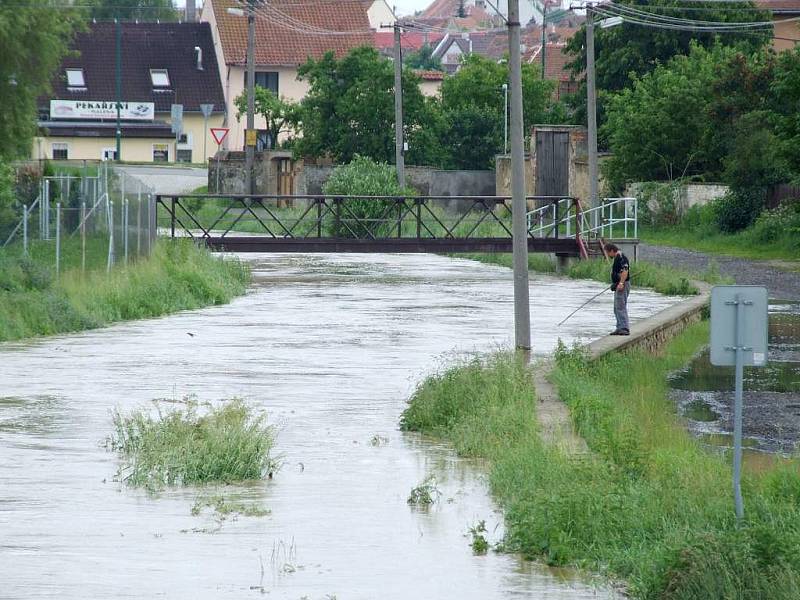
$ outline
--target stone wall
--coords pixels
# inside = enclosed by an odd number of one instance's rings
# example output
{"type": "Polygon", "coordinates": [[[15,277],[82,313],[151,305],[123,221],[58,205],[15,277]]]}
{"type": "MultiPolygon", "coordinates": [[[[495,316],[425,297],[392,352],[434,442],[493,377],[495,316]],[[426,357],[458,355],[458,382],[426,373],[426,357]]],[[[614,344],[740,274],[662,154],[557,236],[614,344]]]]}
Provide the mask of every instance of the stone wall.
{"type": "MultiPolygon", "coordinates": [[[[686,211],[695,206],[702,206],[722,197],[729,191],[729,187],[725,185],[716,183],[687,183],[677,186],[674,194],[676,210],[678,215],[683,215],[686,211]]],[[[627,185],[625,191],[626,197],[640,197],[642,187],[646,184],[643,182],[635,182],[627,185]]],[[[648,206],[652,210],[657,210],[656,200],[651,198],[648,206]]],[[[669,182],[661,182],[661,185],[668,186],[669,182]]]]}

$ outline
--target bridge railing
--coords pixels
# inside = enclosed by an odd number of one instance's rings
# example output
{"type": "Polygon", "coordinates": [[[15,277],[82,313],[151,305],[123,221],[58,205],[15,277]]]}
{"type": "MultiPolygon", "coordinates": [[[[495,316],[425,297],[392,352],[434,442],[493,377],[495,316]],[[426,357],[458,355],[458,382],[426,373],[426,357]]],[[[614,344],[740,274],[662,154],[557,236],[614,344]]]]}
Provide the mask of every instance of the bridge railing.
{"type": "MultiPolygon", "coordinates": [[[[275,238],[351,238],[355,239],[428,238],[466,239],[492,237],[512,237],[511,197],[499,196],[422,196],[418,197],[301,195],[289,196],[223,196],[219,195],[161,196],[156,198],[160,210],[159,225],[167,228],[171,236],[218,238],[248,234],[264,235],[275,238]]],[[[531,237],[563,237],[565,219],[571,219],[570,234],[579,228],[578,202],[570,198],[529,196],[528,205],[539,205],[541,213],[536,220],[528,219],[528,232],[531,237]]]]}

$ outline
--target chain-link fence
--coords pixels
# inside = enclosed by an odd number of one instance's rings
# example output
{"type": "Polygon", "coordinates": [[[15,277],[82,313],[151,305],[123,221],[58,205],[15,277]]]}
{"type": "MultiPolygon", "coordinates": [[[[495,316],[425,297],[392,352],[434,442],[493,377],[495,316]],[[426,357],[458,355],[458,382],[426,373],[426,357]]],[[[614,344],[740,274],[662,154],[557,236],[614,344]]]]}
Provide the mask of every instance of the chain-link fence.
{"type": "Polygon", "coordinates": [[[70,268],[87,269],[105,267],[108,271],[116,264],[125,264],[140,256],[147,256],[152,250],[156,235],[155,198],[152,190],[134,178],[121,171],[112,169],[107,163],[101,163],[92,175],[78,169],[41,177],[27,198],[19,198],[19,220],[2,244],[3,251],[32,255],[47,263],[51,263],[57,273],[70,268]]]}

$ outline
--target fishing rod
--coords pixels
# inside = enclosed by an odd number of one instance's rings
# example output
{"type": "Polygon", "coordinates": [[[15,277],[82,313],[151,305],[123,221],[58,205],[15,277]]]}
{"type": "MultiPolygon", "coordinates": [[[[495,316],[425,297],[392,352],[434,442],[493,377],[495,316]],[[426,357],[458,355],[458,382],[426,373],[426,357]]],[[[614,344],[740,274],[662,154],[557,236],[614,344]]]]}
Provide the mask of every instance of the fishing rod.
{"type": "Polygon", "coordinates": [[[610,290],[610,287],[605,287],[602,291],[595,295],[571,313],[556,326],[559,327],[562,325],[573,316],[604,293],[610,290]]]}
{"type": "MultiPolygon", "coordinates": [[[[574,315],[607,291],[611,290],[611,287],[606,287],[600,292],[595,295],[571,313],[556,326],[559,327],[562,325],[574,315]]],[[[630,275],[626,281],[631,281],[634,276],[630,275]]],[[[646,271],[644,270],[636,275],[642,275],[640,274],[646,271]]]]}

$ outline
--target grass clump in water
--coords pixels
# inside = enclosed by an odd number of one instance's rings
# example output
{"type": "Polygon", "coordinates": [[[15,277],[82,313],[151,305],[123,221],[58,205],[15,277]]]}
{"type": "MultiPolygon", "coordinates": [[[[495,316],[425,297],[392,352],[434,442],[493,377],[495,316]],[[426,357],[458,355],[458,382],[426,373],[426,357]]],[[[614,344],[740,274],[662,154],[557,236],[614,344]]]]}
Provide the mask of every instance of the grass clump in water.
{"type": "Polygon", "coordinates": [[[201,413],[195,400],[184,402],[184,407],[162,410],[158,404],[155,416],[141,409],[124,416],[117,411],[113,413],[114,432],[108,440],[108,447],[120,453],[123,463],[117,476],[130,485],[157,489],[167,485],[181,485],[237,482],[261,479],[272,474],[277,464],[270,454],[274,444],[274,429],[267,424],[265,415],[255,413],[240,400],[232,400],[218,407],[212,407],[201,413]]]}
{"type": "Polygon", "coordinates": [[[488,551],[489,547],[489,543],[485,535],[487,532],[485,520],[481,520],[469,529],[469,533],[472,539],[471,546],[474,554],[479,555],[485,555],[488,551]]]}
{"type": "Polygon", "coordinates": [[[251,504],[227,499],[222,495],[215,495],[211,496],[204,496],[197,498],[191,510],[192,516],[198,516],[206,509],[210,509],[218,520],[225,520],[231,517],[235,519],[239,516],[256,517],[262,517],[270,514],[270,510],[261,507],[255,504],[251,504]]]}
{"type": "Polygon", "coordinates": [[[437,486],[436,480],[433,476],[429,476],[419,485],[412,489],[407,501],[409,505],[425,507],[429,506],[437,502],[441,495],[441,493],[437,486]]]}
{"type": "Polygon", "coordinates": [[[425,380],[413,395],[401,421],[402,428],[445,437],[461,455],[490,458],[490,485],[506,516],[504,548],[551,564],[576,566],[627,581],[627,593],[634,598],[704,600],[711,599],[800,598],[800,480],[797,460],[779,469],[760,474],[746,473],[743,482],[747,520],[739,527],[733,514],[730,465],[725,458],[706,452],[681,423],[668,396],[667,375],[685,364],[709,338],[707,323],[690,327],[656,356],[641,352],[615,355],[588,364],[580,350],[562,349],[554,378],[563,400],[568,404],[575,427],[586,440],[592,453],[573,457],[541,440],[537,424],[534,391],[529,371],[509,353],[463,364],[425,380]]]}

